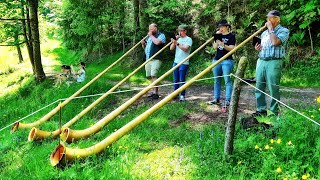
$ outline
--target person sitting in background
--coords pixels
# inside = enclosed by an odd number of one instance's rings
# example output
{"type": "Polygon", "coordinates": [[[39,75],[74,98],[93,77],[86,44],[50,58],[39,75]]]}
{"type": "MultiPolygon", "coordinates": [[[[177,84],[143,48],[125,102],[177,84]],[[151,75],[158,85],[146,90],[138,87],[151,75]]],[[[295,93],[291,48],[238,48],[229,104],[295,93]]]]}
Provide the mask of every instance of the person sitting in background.
{"type": "Polygon", "coordinates": [[[80,62],[79,67],[80,65],[80,69],[75,73],[76,81],[80,83],[84,81],[85,81],[86,75],[86,66],[84,62],[80,62]]]}
{"type": "Polygon", "coordinates": [[[61,68],[62,73],[61,71],[61,73],[57,75],[55,79],[56,79],[55,86],[59,86],[64,82],[68,82],[68,80],[72,79],[73,75],[71,66],[66,65],[62,65],[61,68]]]}
{"type": "Polygon", "coordinates": [[[71,66],[66,65],[62,65],[61,67],[62,71],[62,74],[69,77],[70,76],[72,76],[72,70],[71,66]]]}

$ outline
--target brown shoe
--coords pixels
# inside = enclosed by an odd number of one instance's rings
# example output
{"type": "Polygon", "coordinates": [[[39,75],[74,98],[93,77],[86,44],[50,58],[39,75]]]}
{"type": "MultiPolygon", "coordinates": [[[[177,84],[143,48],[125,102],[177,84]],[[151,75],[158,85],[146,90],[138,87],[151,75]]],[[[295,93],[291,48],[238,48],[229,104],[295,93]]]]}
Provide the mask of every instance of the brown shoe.
{"type": "Polygon", "coordinates": [[[255,117],[267,116],[267,111],[257,111],[250,116],[255,117]]]}

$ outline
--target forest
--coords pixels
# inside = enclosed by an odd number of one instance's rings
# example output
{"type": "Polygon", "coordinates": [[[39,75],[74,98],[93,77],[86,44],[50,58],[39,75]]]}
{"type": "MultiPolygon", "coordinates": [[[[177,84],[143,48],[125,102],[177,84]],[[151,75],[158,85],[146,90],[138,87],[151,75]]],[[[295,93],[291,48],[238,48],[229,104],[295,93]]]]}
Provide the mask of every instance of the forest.
{"type": "MultiPolygon", "coordinates": [[[[165,0],[0,0],[0,152],[0,179],[61,179],[65,178],[72,179],[320,179],[320,81],[318,77],[320,70],[320,44],[317,40],[320,36],[320,1],[316,0],[264,0],[165,0]],[[245,57],[247,65],[242,80],[253,80],[256,74],[256,67],[258,56],[251,39],[245,45],[241,44],[264,26],[267,20],[267,13],[272,10],[278,10],[280,14],[280,24],[290,31],[288,41],[285,46],[285,57],[282,61],[280,88],[281,98],[279,115],[256,118],[259,125],[245,129],[242,121],[256,111],[255,84],[243,82],[239,100],[232,100],[231,105],[237,106],[235,128],[232,153],[226,153],[226,146],[231,109],[225,110],[223,106],[208,104],[212,99],[214,79],[211,69],[199,79],[193,79],[212,64],[212,60],[217,52],[210,40],[219,29],[218,25],[221,20],[227,20],[236,39],[236,47],[240,44],[239,49],[233,54],[235,64],[233,74],[240,68],[240,59],[245,57]],[[158,30],[165,35],[167,45],[177,34],[179,25],[183,24],[187,25],[187,34],[193,41],[191,51],[192,55],[186,81],[191,82],[187,89],[186,101],[174,100],[173,77],[171,70],[175,52],[164,47],[162,65],[158,72],[160,99],[153,100],[147,97],[152,88],[152,82],[146,78],[144,63],[144,50],[141,45],[148,33],[150,23],[156,23],[158,30]],[[76,75],[82,68],[86,75],[85,80],[63,79],[59,77],[64,65],[69,66],[76,75]],[[119,135],[127,125],[136,129],[124,130],[125,134],[119,135]],[[102,142],[108,142],[103,149],[99,147],[102,142]],[[138,125],[132,125],[134,120],[141,120],[138,125]],[[63,157],[57,162],[53,160],[56,156],[63,157]],[[32,138],[37,133],[44,138],[32,138]],[[85,151],[91,155],[84,155],[85,151]]],[[[231,76],[235,85],[238,80],[236,76],[231,76]]],[[[223,83],[222,93],[223,99],[225,91],[223,83]]]]}

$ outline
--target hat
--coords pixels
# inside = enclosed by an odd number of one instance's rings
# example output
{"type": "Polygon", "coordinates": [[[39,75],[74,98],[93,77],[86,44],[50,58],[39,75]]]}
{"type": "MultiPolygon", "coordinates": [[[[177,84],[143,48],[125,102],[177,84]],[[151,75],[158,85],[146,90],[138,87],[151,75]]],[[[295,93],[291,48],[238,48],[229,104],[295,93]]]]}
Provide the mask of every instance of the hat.
{"type": "Polygon", "coordinates": [[[267,17],[271,17],[276,16],[280,17],[280,12],[277,10],[271,10],[267,15],[267,17]]]}
{"type": "Polygon", "coordinates": [[[178,26],[178,30],[186,30],[188,26],[186,24],[182,24],[178,26]]]}
{"type": "Polygon", "coordinates": [[[64,69],[71,69],[71,66],[66,65],[62,65],[61,68],[64,69]]]}
{"type": "Polygon", "coordinates": [[[231,27],[231,25],[226,21],[228,20],[221,20],[218,25],[218,27],[224,26],[228,26],[231,27]]]}

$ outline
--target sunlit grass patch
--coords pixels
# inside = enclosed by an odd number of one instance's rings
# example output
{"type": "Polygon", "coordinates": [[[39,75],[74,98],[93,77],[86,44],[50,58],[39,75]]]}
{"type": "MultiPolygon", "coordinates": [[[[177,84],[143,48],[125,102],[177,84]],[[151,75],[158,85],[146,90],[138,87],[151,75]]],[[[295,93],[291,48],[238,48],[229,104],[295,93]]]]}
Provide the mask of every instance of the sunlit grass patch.
{"type": "MultiPolygon", "coordinates": [[[[33,75],[31,63],[30,63],[26,47],[22,47],[22,53],[24,60],[22,63],[18,64],[18,57],[15,48],[11,47],[1,47],[0,50],[0,89],[3,89],[0,92],[0,96],[3,96],[7,94],[14,94],[20,88],[26,85],[26,83],[33,80],[33,75]]],[[[46,42],[42,42],[42,63],[44,70],[47,75],[50,75],[55,72],[56,66],[59,66],[61,64],[58,60],[58,55],[51,53],[52,49],[59,48],[60,42],[56,40],[47,40],[46,42]]]]}
{"type": "Polygon", "coordinates": [[[141,158],[133,167],[131,171],[131,174],[137,177],[145,179],[151,178],[152,179],[190,179],[196,167],[192,162],[191,159],[184,154],[184,149],[180,147],[175,146],[173,147],[166,147],[160,150],[156,150],[148,154],[144,154],[141,158]]]}
{"type": "Polygon", "coordinates": [[[8,94],[14,94],[20,88],[24,86],[33,79],[30,71],[26,70],[28,69],[28,65],[24,64],[21,64],[19,68],[15,71],[11,73],[4,75],[0,76],[0,81],[1,81],[0,85],[0,89],[2,89],[2,91],[0,91],[0,96],[2,96],[8,94]]]}
{"type": "Polygon", "coordinates": [[[4,157],[0,159],[0,161],[4,168],[0,170],[4,172],[1,173],[5,173],[7,174],[11,172],[9,171],[16,171],[20,168],[25,165],[24,163],[22,154],[23,152],[19,150],[20,151],[14,150],[10,150],[6,152],[6,156],[2,156],[4,157]]]}
{"type": "Polygon", "coordinates": [[[130,77],[130,82],[134,82],[133,83],[146,85],[150,84],[150,80],[149,82],[145,77],[145,76],[138,74],[136,74],[130,77]]]}
{"type": "MultiPolygon", "coordinates": [[[[0,74],[3,74],[9,70],[14,68],[18,63],[19,62],[17,53],[15,47],[0,47],[0,74]]],[[[25,51],[24,49],[21,50],[25,51]]]]}

